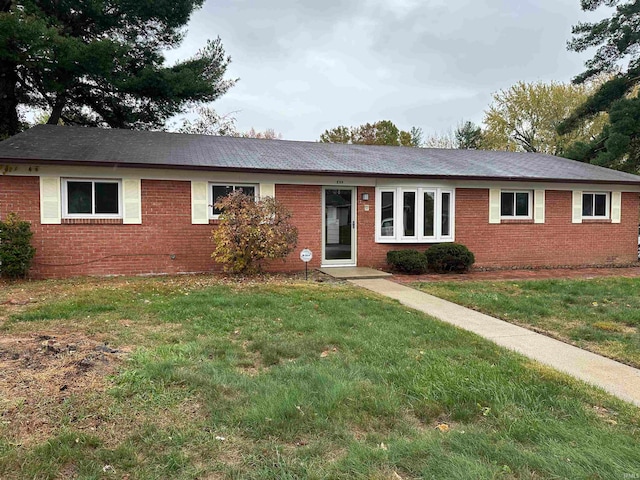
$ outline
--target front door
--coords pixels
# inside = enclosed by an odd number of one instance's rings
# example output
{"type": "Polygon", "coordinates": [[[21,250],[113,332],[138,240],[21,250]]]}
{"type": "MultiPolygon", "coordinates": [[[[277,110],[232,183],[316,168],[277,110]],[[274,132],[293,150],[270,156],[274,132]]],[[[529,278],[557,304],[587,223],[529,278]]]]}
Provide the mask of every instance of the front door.
{"type": "Polygon", "coordinates": [[[327,266],[334,265],[356,265],[355,249],[356,245],[355,193],[355,188],[351,187],[334,188],[330,187],[323,187],[323,249],[322,264],[327,266]]]}

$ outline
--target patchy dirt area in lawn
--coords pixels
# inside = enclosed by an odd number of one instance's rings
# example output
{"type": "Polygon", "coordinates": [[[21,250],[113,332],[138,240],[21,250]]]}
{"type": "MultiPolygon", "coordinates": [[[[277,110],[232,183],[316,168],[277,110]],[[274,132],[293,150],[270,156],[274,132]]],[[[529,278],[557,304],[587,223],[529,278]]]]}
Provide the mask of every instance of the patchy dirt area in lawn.
{"type": "Polygon", "coordinates": [[[103,392],[107,386],[106,377],[114,373],[122,361],[129,354],[130,349],[114,349],[101,342],[78,333],[44,333],[25,335],[1,335],[0,340],[0,392],[4,392],[0,400],[0,419],[3,428],[19,443],[26,444],[49,437],[52,429],[59,427],[57,416],[61,413],[61,407],[70,396],[81,397],[87,393],[103,392]]]}
{"type": "MultiPolygon", "coordinates": [[[[41,329],[35,323],[13,325],[0,333],[0,431],[15,444],[28,445],[39,442],[56,434],[65,422],[89,433],[108,427],[103,418],[87,417],[80,411],[91,402],[109,403],[109,396],[98,395],[111,387],[109,377],[117,372],[121,364],[133,351],[134,347],[120,346],[113,348],[106,341],[111,338],[107,331],[88,333],[91,329],[73,329],[73,322],[65,322],[57,326],[49,325],[41,329]]],[[[45,304],[74,297],[96,289],[185,294],[214,285],[225,285],[238,290],[266,284],[283,284],[304,282],[304,273],[292,275],[264,275],[247,278],[216,275],[196,275],[149,277],[100,277],[8,282],[0,280],[0,329],[13,316],[45,304]]],[[[139,318],[134,322],[124,318],[117,320],[118,327],[134,327],[126,343],[130,345],[142,345],[144,338],[138,337],[151,335],[160,330],[164,332],[181,329],[181,324],[165,323],[161,325],[139,318]]],[[[256,375],[262,367],[254,354],[255,359],[242,367],[247,375],[256,375]]],[[[318,272],[309,272],[309,283],[334,282],[332,278],[318,272]]]]}

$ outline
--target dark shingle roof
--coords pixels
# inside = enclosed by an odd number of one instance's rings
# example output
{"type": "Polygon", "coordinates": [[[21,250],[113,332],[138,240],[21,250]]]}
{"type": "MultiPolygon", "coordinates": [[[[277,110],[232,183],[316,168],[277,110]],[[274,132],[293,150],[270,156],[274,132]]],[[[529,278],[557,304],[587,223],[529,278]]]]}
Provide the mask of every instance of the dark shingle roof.
{"type": "Polygon", "coordinates": [[[448,179],[488,179],[631,184],[640,185],[640,177],[588,164],[542,154],[471,150],[430,149],[378,146],[348,145],[276,140],[267,140],[172,133],[41,125],[0,142],[0,161],[17,161],[43,164],[114,165],[125,167],[148,167],[317,174],[329,174],[397,177],[401,176],[448,179]]]}

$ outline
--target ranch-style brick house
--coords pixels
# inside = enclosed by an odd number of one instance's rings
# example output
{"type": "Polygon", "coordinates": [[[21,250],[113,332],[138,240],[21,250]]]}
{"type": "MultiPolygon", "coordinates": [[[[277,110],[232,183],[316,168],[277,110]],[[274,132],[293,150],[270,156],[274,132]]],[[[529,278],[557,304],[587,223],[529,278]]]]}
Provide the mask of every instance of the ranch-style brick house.
{"type": "Polygon", "coordinates": [[[491,267],[628,264],[637,260],[640,177],[544,154],[332,144],[41,125],[0,142],[0,217],[14,211],[32,224],[37,252],[31,274],[36,277],[204,272],[220,269],[210,257],[214,247],[210,236],[219,214],[212,206],[216,198],[238,189],[258,197],[273,196],[291,210],[300,235],[296,250],[284,261],[274,261],[266,266],[270,271],[296,271],[304,268],[298,252],[307,247],[315,253],[309,267],[348,265],[384,268],[387,250],[409,248],[424,250],[435,243],[454,242],[465,244],[476,255],[476,266],[491,267]]]}

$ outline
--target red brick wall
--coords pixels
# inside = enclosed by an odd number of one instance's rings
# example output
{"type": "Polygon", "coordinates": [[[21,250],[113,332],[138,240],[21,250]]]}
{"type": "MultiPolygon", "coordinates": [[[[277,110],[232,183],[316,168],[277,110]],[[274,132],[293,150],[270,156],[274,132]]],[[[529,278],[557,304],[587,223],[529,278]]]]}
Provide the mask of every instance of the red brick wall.
{"type": "MultiPolygon", "coordinates": [[[[54,225],[40,225],[39,177],[0,176],[0,217],[12,211],[32,222],[37,253],[32,274],[37,277],[58,277],[78,275],[169,273],[212,271],[218,269],[210,257],[214,247],[210,238],[212,225],[191,225],[190,182],[142,180],[142,225],[127,225],[101,222],[54,225]]],[[[475,253],[477,266],[524,266],[629,263],[635,261],[637,254],[638,194],[626,193],[622,196],[622,220],[621,224],[599,223],[571,224],[571,191],[546,191],[546,224],[520,223],[488,224],[488,189],[456,189],[456,241],[465,244],[475,253]]],[[[300,249],[309,248],[315,253],[309,267],[319,267],[321,262],[322,228],[322,186],[277,184],[276,197],[293,212],[293,222],[299,230],[298,246],[285,261],[273,261],[266,267],[273,271],[299,271],[305,267],[299,259],[300,249]]],[[[387,250],[405,248],[427,249],[427,244],[375,244],[375,188],[360,186],[357,190],[358,266],[385,267],[387,250]],[[369,200],[363,202],[361,193],[369,193],[369,200]]]]}
{"type": "Polygon", "coordinates": [[[273,271],[295,271],[304,270],[304,265],[299,256],[301,249],[308,248],[313,252],[313,257],[308,266],[312,268],[320,267],[322,256],[322,186],[304,185],[276,184],[276,198],[292,212],[292,223],[298,228],[298,239],[297,246],[291,254],[283,261],[272,261],[267,268],[273,271]]]}
{"type": "Polygon", "coordinates": [[[488,210],[489,194],[487,189],[456,189],[456,241],[465,244],[475,253],[477,266],[499,266],[588,265],[632,263],[637,260],[637,248],[639,197],[637,193],[622,193],[622,222],[614,225],[608,221],[585,221],[580,224],[572,224],[572,191],[547,190],[545,196],[545,224],[536,224],[532,221],[525,223],[488,224],[488,210]]]}
{"type": "MultiPolygon", "coordinates": [[[[608,221],[586,221],[580,225],[571,223],[572,193],[567,191],[546,190],[546,216],[544,224],[534,224],[533,220],[489,225],[488,218],[489,189],[471,189],[457,188],[455,200],[455,241],[464,244],[476,255],[476,266],[493,267],[621,264],[637,261],[637,248],[639,197],[637,193],[622,193],[622,218],[620,224],[612,224],[608,221]]],[[[424,244],[375,244],[375,206],[374,187],[359,187],[358,192],[358,225],[360,242],[358,246],[358,266],[384,267],[386,260],[386,251],[408,248],[424,250],[429,246],[424,244]],[[369,193],[369,202],[363,202],[360,195],[365,192],[369,193]],[[370,204],[369,212],[364,211],[364,204],[370,204]]]]}
{"type": "Polygon", "coordinates": [[[213,247],[210,237],[211,227],[207,225],[191,225],[190,182],[142,180],[142,225],[124,225],[120,223],[80,223],[56,225],[40,225],[39,177],[0,176],[0,215],[4,218],[8,212],[16,212],[23,218],[30,221],[34,232],[33,243],[37,250],[32,273],[36,277],[60,277],[78,275],[170,273],[209,271],[215,267],[210,257],[213,247]]]}

